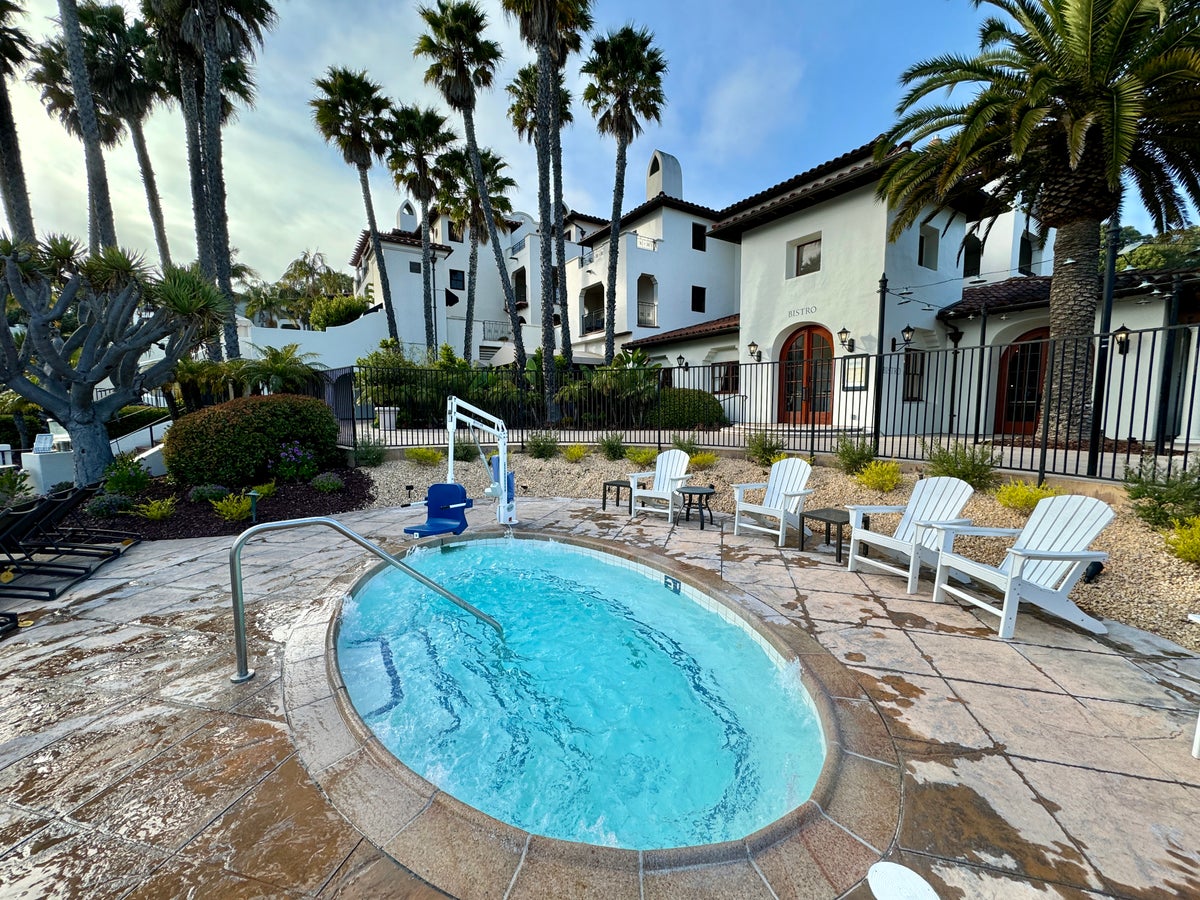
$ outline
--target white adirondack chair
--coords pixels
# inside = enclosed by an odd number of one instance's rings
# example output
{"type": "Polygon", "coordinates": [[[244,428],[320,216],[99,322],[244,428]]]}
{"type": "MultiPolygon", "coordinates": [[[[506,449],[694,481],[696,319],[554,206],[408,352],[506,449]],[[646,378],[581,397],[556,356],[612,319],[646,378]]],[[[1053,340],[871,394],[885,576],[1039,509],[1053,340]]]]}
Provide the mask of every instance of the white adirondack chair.
{"type": "Polygon", "coordinates": [[[978,528],[953,525],[935,527],[941,545],[933,599],[940,601],[951,595],[1000,616],[999,636],[1007,641],[1013,637],[1019,602],[1029,602],[1092,633],[1103,634],[1108,630],[1101,622],[1080,610],[1067,596],[1083,575],[1089,562],[1107,560],[1107,553],[1085,549],[1115,515],[1107,503],[1095,498],[1066,495],[1045,498],[1038,503],[1023,529],[978,528]],[[999,568],[983,564],[953,552],[953,542],[956,535],[1017,536],[999,568]],[[952,572],[958,572],[1003,592],[1003,603],[998,606],[946,581],[952,572]]]}
{"type": "Polygon", "coordinates": [[[958,517],[973,493],[973,487],[957,478],[943,476],[918,480],[906,506],[847,506],[851,516],[851,532],[848,567],[850,571],[860,571],[864,566],[907,578],[907,593],[916,593],[921,563],[936,567],[940,543],[939,535],[929,527],[934,522],[967,525],[970,520],[958,517]],[[903,512],[893,534],[889,535],[869,530],[864,524],[865,516],[903,512]],[[864,547],[874,548],[892,562],[886,562],[880,555],[868,556],[864,554],[864,547]]]}
{"type": "Polygon", "coordinates": [[[677,492],[688,480],[687,469],[691,457],[683,450],[673,449],[659,453],[656,463],[654,472],[634,473],[629,475],[631,494],[631,517],[646,512],[666,514],[668,523],[672,523],[676,504],[683,499],[677,492]],[[642,486],[642,481],[653,479],[649,487],[642,486]]]}
{"type": "Polygon", "coordinates": [[[771,467],[767,482],[734,484],[735,498],[735,511],[734,534],[740,534],[742,529],[777,535],[779,548],[785,546],[788,526],[799,531],[799,518],[805,499],[813,490],[804,488],[811,473],[811,467],[804,459],[788,458],[775,462],[771,467]],[[745,500],[745,492],[754,489],[765,490],[761,503],[751,503],[745,500]]]}

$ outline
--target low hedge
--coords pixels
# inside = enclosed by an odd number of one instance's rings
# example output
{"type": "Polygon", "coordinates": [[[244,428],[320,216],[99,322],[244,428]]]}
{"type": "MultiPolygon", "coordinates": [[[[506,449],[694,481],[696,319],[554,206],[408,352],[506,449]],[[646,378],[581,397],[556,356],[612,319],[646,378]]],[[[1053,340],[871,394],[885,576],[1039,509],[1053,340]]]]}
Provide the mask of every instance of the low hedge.
{"type": "Polygon", "coordinates": [[[283,443],[295,441],[312,453],[321,468],[334,466],[339,459],[336,443],[339,428],[331,410],[320,399],[281,394],[240,398],[186,415],[174,423],[163,441],[163,458],[169,474],[189,486],[216,483],[236,488],[264,481],[269,477],[269,464],[278,458],[283,443]]]}
{"type": "Polygon", "coordinates": [[[663,388],[658,404],[650,412],[650,425],[657,427],[675,429],[688,429],[700,427],[715,427],[729,424],[718,399],[704,390],[684,388],[663,388]]]}
{"type": "Polygon", "coordinates": [[[167,409],[152,406],[132,405],[124,407],[111,419],[105,425],[110,439],[115,439],[130,434],[168,417],[167,409]]]}

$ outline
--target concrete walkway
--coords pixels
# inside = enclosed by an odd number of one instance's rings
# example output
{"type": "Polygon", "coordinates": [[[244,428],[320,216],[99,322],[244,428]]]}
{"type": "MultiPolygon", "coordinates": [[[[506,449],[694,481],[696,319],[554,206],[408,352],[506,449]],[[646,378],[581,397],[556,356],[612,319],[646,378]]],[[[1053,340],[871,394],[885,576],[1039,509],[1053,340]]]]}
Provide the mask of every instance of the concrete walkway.
{"type": "MultiPolygon", "coordinates": [[[[243,555],[253,681],[234,685],[227,538],[141,544],[51,604],[0,601],[34,624],[0,641],[0,897],[436,897],[445,895],[402,868],[347,821],[305,768],[287,719],[285,694],[306,688],[283,673],[289,635],[335,586],[368,566],[360,549],[329,531],[276,532],[252,542],[243,555]]],[[[587,500],[521,501],[519,529],[614,540],[707,572],[767,621],[810,633],[837,662],[823,680],[845,714],[883,721],[886,753],[898,760],[899,826],[871,843],[847,832],[845,858],[870,862],[881,855],[919,871],[943,897],[1175,897],[1200,895],[1200,762],[1189,755],[1200,686],[1200,659],[1148,635],[1116,625],[1104,640],[1025,612],[1019,617],[1015,642],[997,641],[991,616],[929,601],[929,582],[909,598],[900,579],[849,573],[827,553],[777,549],[766,536],[733,536],[731,519],[717,515],[716,527],[630,519],[587,500]]],[[[786,896],[871,898],[860,865],[846,864],[794,878],[786,896]]],[[[414,510],[376,510],[345,515],[345,524],[391,549],[399,547],[414,510]]],[[[698,866],[692,867],[692,896],[742,896],[698,866]]],[[[641,880],[642,897],[671,896],[665,881],[641,880]]],[[[473,525],[487,526],[492,509],[484,502],[471,512],[473,525]]],[[[776,880],[760,896],[785,896],[776,880]]]]}

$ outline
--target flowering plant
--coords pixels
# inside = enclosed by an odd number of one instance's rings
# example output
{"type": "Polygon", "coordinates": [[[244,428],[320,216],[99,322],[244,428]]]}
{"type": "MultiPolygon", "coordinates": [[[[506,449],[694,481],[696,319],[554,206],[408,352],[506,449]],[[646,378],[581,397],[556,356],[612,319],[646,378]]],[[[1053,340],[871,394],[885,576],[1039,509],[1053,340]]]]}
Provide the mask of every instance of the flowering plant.
{"type": "Polygon", "coordinates": [[[305,448],[297,441],[284,442],[281,448],[279,458],[271,464],[270,468],[276,477],[285,481],[309,481],[317,472],[318,468],[312,451],[305,448]]]}

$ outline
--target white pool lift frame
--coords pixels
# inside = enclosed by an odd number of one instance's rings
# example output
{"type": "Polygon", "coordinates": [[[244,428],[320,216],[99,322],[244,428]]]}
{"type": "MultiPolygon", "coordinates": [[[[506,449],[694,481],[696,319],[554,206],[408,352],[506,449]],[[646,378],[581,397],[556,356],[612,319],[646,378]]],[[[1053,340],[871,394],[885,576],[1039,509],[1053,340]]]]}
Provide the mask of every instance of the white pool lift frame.
{"type": "Polygon", "coordinates": [[[515,510],[514,479],[508,468],[508,442],[506,425],[503,420],[454,396],[447,397],[446,427],[448,432],[447,481],[453,483],[455,459],[454,449],[455,439],[458,428],[464,426],[470,429],[477,429],[494,437],[497,443],[497,458],[491,466],[480,449],[480,457],[492,480],[490,486],[484,491],[485,495],[496,500],[496,515],[498,524],[505,526],[516,525],[518,521],[515,510]]]}

